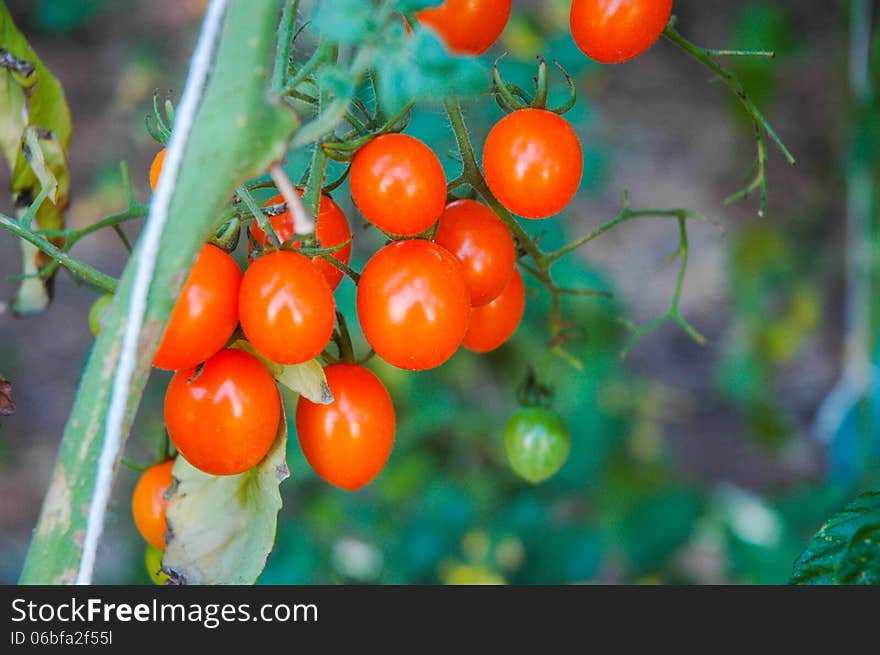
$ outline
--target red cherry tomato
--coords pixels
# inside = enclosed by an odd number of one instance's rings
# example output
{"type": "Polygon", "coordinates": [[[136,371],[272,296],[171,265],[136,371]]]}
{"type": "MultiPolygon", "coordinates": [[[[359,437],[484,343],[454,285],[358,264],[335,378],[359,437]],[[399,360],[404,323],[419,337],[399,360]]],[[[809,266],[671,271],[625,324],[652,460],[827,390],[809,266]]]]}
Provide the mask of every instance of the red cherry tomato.
{"type": "Polygon", "coordinates": [[[429,241],[417,239],[392,243],[375,254],[367,264],[361,276],[357,294],[357,310],[364,336],[377,354],[392,365],[408,370],[424,370],[439,366],[451,357],[461,343],[468,325],[470,310],[470,291],[459,261],[445,249],[429,241]]]}
{"type": "Polygon", "coordinates": [[[443,4],[418,11],[416,16],[420,23],[431,27],[439,34],[451,51],[463,54],[479,55],[489,49],[501,35],[508,21],[511,10],[511,0],[447,0],[443,4]]]}
{"type": "Polygon", "coordinates": [[[577,46],[590,58],[601,63],[614,64],[624,62],[641,54],[650,48],[660,36],[671,16],[673,0],[574,0],[571,7],[570,18],[571,33],[577,46]]]}
{"type": "Polygon", "coordinates": [[[242,276],[238,265],[233,258],[215,246],[208,244],[203,247],[186,283],[174,307],[153,362],[156,367],[168,370],[178,370],[191,367],[206,360],[226,345],[238,323],[238,298],[242,276]]]}
{"type": "Polygon", "coordinates": [[[274,380],[260,360],[247,352],[235,349],[225,349],[210,358],[199,371],[195,368],[179,371],[173,377],[165,394],[164,411],[165,421],[171,440],[181,455],[193,466],[210,475],[233,475],[249,470],[262,460],[275,440],[281,415],[280,397],[274,380]]]}
{"type": "Polygon", "coordinates": [[[152,161],[149,173],[149,177],[150,187],[153,192],[156,189],[164,162],[166,153],[166,149],[162,148],[156,155],[152,161]]]}
{"type": "MultiPolygon", "coordinates": [[[[319,205],[319,211],[316,223],[316,235],[321,248],[331,248],[347,242],[348,244],[333,253],[333,257],[345,264],[349,264],[351,252],[351,232],[347,218],[337,204],[327,194],[322,194],[319,205]]],[[[291,240],[295,235],[294,221],[290,210],[269,219],[277,237],[283,242],[291,240]]],[[[343,273],[338,268],[320,256],[315,256],[312,261],[325,277],[332,290],[342,281],[343,273]]],[[[255,241],[261,246],[265,246],[266,234],[255,222],[250,229],[255,241]]],[[[276,205],[284,202],[284,196],[280,194],[267,201],[264,206],[276,205]]],[[[295,248],[301,247],[301,241],[294,241],[291,245],[295,248]]],[[[297,189],[297,193],[302,196],[305,190],[297,189]]],[[[253,247],[249,243],[249,251],[253,247]]]]}
{"type": "Polygon", "coordinates": [[[514,270],[516,255],[514,243],[508,228],[491,209],[474,200],[464,199],[449,204],[440,218],[434,241],[457,257],[462,265],[471,293],[471,304],[475,307],[486,304],[496,298],[504,289],[510,280],[514,270]]]}
{"type": "Polygon", "coordinates": [[[298,364],[312,359],[321,353],[332,336],[335,319],[335,304],[331,290],[324,276],[309,259],[298,253],[287,251],[276,251],[259,258],[250,265],[243,279],[240,291],[239,310],[242,329],[253,347],[267,358],[281,364],[298,364]]]}
{"type": "Polygon", "coordinates": [[[349,491],[355,491],[372,481],[383,468],[391,453],[395,431],[395,413],[390,396],[381,381],[369,370],[358,365],[336,364],[324,369],[335,402],[329,405],[315,404],[303,397],[299,399],[296,412],[296,429],[300,445],[306,458],[316,473],[328,482],[349,491]]]}
{"type": "Polygon", "coordinates": [[[161,550],[165,548],[166,519],[167,499],[163,496],[172,484],[172,470],[174,461],[170,460],[149,468],[142,474],[135,487],[132,498],[132,512],[135,524],[142,537],[151,545],[161,550]]]}
{"type": "Polygon", "coordinates": [[[501,295],[488,304],[473,310],[470,325],[463,341],[465,347],[476,352],[485,353],[496,349],[505,343],[515,332],[518,327],[523,315],[525,306],[525,291],[520,272],[515,269],[512,279],[501,295]]]}
{"type": "Polygon", "coordinates": [[[351,166],[350,177],[351,192],[355,203],[367,220],[385,232],[398,235],[414,235],[423,232],[437,220],[444,208],[447,194],[445,174],[437,156],[420,140],[404,134],[387,134],[375,138],[357,152],[351,166]]]}
{"type": "Polygon", "coordinates": [[[573,198],[579,187],[583,170],[583,154],[577,135],[566,120],[551,111],[530,108],[513,112],[497,123],[490,132],[484,146],[483,163],[486,180],[492,192],[503,205],[514,213],[529,219],[545,218],[563,210],[573,198]]]}

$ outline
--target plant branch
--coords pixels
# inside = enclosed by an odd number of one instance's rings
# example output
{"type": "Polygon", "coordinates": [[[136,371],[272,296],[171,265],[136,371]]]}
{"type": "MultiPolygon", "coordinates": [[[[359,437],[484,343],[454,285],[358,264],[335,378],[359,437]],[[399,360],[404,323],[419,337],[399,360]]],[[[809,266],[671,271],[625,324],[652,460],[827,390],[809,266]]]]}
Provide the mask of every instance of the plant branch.
{"type": "Polygon", "coordinates": [[[759,189],[761,201],[758,212],[759,216],[765,216],[768,199],[766,169],[767,153],[765,134],[776,144],[788,162],[794,165],[795,159],[783,142],[773,129],[769,122],[747,94],[739,78],[730,70],[712,59],[716,56],[757,56],[766,57],[774,55],[765,51],[715,50],[698,47],[680,34],[674,27],[674,16],[663,32],[665,37],[716,74],[719,78],[737,97],[754,124],[757,149],[754,177],[743,189],[729,197],[725,202],[729,204],[745,197],[759,189]]]}

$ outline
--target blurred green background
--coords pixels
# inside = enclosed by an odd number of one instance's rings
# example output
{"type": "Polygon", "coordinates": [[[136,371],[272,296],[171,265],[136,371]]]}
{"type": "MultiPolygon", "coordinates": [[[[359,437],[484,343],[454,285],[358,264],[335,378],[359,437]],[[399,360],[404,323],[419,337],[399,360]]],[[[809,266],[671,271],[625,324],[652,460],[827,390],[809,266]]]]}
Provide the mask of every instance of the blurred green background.
{"type": "MultiPolygon", "coordinates": [[[[712,220],[691,230],[691,269],[682,300],[683,314],[710,339],[702,348],[670,325],[644,338],[625,361],[618,354],[627,334],[618,320],[648,321],[665,311],[678,269],[665,261],[677,244],[676,224],[658,219],[626,224],[555,268],[560,284],[608,289],[613,300],[566,299],[566,316],[585,330],[587,338],[571,347],[584,363],[583,371],[546,356],[548,298],[530,280],[526,319],[511,344],[486,357],[461,352],[439,370],[413,375],[372,360],[395,400],[399,424],[394,452],[383,474],[366,489],[351,495],[318,480],[291,439],[277,543],[260,583],[784,583],[811,533],[858,491],[877,484],[880,440],[873,386],[826,400],[844,370],[855,294],[846,267],[853,254],[847,235],[848,196],[871,192],[880,180],[878,100],[874,92],[854,100],[848,81],[854,56],[849,3],[676,0],[679,31],[702,46],[776,49],[777,59],[730,62],[799,160],[795,169],[770,152],[770,212],[759,220],[754,199],[729,207],[722,202],[748,172],[754,149],[750,126],[733,98],[701,68],[665,41],[632,63],[610,68],[592,64],[582,56],[568,36],[566,0],[514,1],[514,15],[492,56],[506,50],[505,75],[527,85],[538,54],[559,62],[578,80],[579,105],[568,115],[585,145],[585,175],[580,198],[559,218],[525,226],[551,247],[584,233],[616,214],[623,188],[637,207],[689,207],[712,220]],[[515,391],[530,364],[556,385],[556,407],[572,431],[572,456],[557,476],[536,487],[519,480],[508,468],[501,445],[501,428],[516,406],[515,391]]],[[[139,199],[148,198],[147,169],[157,148],[142,125],[155,88],[177,100],[205,2],[201,0],[15,0],[8,2],[20,26],[66,89],[74,118],[71,225],[82,226],[123,206],[117,163],[129,161],[139,199]]],[[[0,420],[0,584],[16,581],[91,338],[86,316],[95,296],[59,275],[54,306],[38,319],[18,320],[0,311],[0,372],[13,382],[18,412],[0,420]]],[[[101,552],[97,582],[149,583],[128,503],[137,473],[122,468],[101,552]]],[[[161,403],[168,376],[158,371],[148,389],[126,454],[145,463],[162,428],[161,403]]],[[[408,131],[429,142],[454,173],[452,136],[440,106],[418,109],[408,131]]],[[[125,256],[112,234],[94,236],[77,246],[74,254],[116,274],[125,256]]],[[[465,105],[476,144],[502,114],[493,101],[465,105]]],[[[17,242],[0,234],[0,275],[18,273],[17,242]]],[[[869,257],[877,257],[877,198],[854,243],[870,243],[869,257]]],[[[359,269],[378,244],[375,233],[356,230],[354,265],[359,269]]],[[[354,286],[346,280],[336,294],[342,310],[354,317],[354,286]]],[[[880,83],[880,41],[875,36],[868,80],[880,83]]],[[[358,227],[347,186],[334,196],[358,227]]],[[[288,166],[296,180],[305,162],[292,156],[288,166]]],[[[864,352],[875,353],[875,319],[864,352]]],[[[15,287],[3,280],[0,295],[9,299],[15,287]]]]}

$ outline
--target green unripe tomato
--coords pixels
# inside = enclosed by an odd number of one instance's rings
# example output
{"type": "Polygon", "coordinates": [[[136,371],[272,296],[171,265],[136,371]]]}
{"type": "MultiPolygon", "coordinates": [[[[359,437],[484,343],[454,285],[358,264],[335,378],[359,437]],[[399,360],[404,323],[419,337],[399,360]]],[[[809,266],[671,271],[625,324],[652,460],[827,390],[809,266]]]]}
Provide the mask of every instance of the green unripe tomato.
{"type": "Polygon", "coordinates": [[[94,337],[98,336],[113,297],[111,294],[105,294],[96,300],[89,312],[88,319],[90,329],[94,337]]]}
{"type": "Polygon", "coordinates": [[[152,545],[148,544],[145,551],[145,563],[147,571],[152,581],[157,585],[165,585],[167,581],[170,577],[161,570],[161,562],[163,555],[163,551],[152,545]]]}
{"type": "Polygon", "coordinates": [[[532,483],[539,483],[554,475],[567,460],[570,449],[570,433],[558,413],[544,408],[528,407],[519,409],[509,420],[504,429],[504,447],[510,465],[519,476],[532,483]]]}

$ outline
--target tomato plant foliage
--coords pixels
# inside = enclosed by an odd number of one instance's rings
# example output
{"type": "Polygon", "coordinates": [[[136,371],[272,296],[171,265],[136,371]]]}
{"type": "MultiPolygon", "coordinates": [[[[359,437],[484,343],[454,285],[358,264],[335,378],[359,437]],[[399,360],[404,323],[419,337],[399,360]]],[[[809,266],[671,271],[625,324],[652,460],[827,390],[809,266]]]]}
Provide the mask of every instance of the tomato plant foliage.
{"type": "MultiPolygon", "coordinates": [[[[208,18],[225,8],[208,79],[195,112],[178,116],[169,101],[164,117],[154,104],[155,136],[163,146],[150,177],[155,192],[146,227],[170,217],[154,245],[155,278],[138,292],[139,258],[133,257],[119,282],[55,252],[28,225],[3,226],[113,297],[64,440],[55,478],[24,577],[29,581],[69,581],[81,554],[64,532],[84,527],[94,471],[109,478],[104,437],[120,345],[129,331],[124,318],[142,291],[147,313],[129,389],[121,433],[128,429],[161,336],[174,335],[174,308],[191,298],[185,282],[201,247],[229,258],[246,239],[247,267],[242,283],[235,263],[227,282],[211,276],[230,300],[223,325],[210,317],[180,349],[196,360],[156,364],[177,371],[170,390],[214,386],[191,402],[166,394],[166,425],[178,453],[163,453],[158,461],[173,467],[161,569],[177,583],[254,583],[274,545],[281,500],[279,485],[287,476],[287,420],[276,384],[299,395],[298,438],[314,472],[339,487],[353,491],[378,479],[396,441],[397,406],[369,362],[388,377],[437,368],[464,349],[468,358],[499,349],[513,337],[533,300],[523,276],[545,292],[537,304],[546,333],[534,336],[529,362],[551,359],[583,372],[584,328],[564,314],[563,298],[609,295],[606,291],[559,283],[563,259],[622,223],[648,217],[668,219],[680,238],[672,259],[679,267],[668,311],[643,326],[624,324],[631,333],[625,353],[642,337],[669,321],[701,344],[705,338],[683,317],[680,304],[689,258],[688,225],[702,217],[685,208],[637,209],[624,192],[620,212],[590,233],[554,249],[523,226],[565,212],[583,184],[584,153],[572,121],[562,116],[576,105],[578,84],[569,73],[538,58],[531,89],[505,80],[496,61],[456,53],[440,20],[425,26],[421,11],[447,3],[413,0],[316,2],[306,16],[297,1],[210,2],[208,18]],[[457,151],[452,153],[404,134],[418,104],[445,111],[457,151]],[[495,101],[505,115],[481,143],[466,123],[461,101],[476,96],[495,101]],[[243,401],[244,373],[217,376],[215,368],[221,360],[245,360],[260,385],[249,419],[233,407],[243,401]],[[73,485],[79,492],[66,502],[78,512],[64,530],[50,512],[73,485]],[[368,229],[382,242],[363,263],[350,246],[368,229]],[[361,216],[345,216],[331,197],[346,183],[361,216]],[[231,464],[210,461],[250,439],[260,442],[231,464]],[[464,205],[488,228],[465,216],[461,228],[448,225],[451,214],[464,205]],[[328,237],[320,217],[332,206],[339,229],[328,237]],[[549,101],[556,80],[569,98],[555,107],[549,101]],[[177,144],[181,123],[194,125],[190,143],[177,144]],[[186,197],[187,189],[209,187],[203,198],[186,197]],[[366,345],[351,337],[355,317],[366,345]],[[352,285],[354,303],[336,302],[352,285]],[[180,169],[160,177],[163,165],[180,169]],[[359,384],[341,378],[357,372],[359,384]]],[[[568,433],[573,422],[550,406],[554,390],[533,378],[531,363],[526,384],[540,404],[523,399],[504,431],[496,425],[495,453],[505,452],[512,472],[531,483],[566,479],[563,466],[586,448],[568,433]]],[[[871,496],[829,522],[799,562],[798,579],[876,581],[877,498],[871,496]]],[[[759,190],[766,205],[766,140],[772,140],[794,161],[734,74],[717,61],[728,53],[696,47],[675,30],[665,1],[648,34],[637,33],[627,20],[616,27],[637,42],[612,56],[581,47],[599,61],[620,62],[647,51],[661,34],[718,75],[745,107],[754,124],[757,144],[756,174],[735,199],[759,190]]],[[[669,505],[683,517],[655,535],[665,557],[688,534],[700,507],[688,493],[651,491],[627,532],[633,569],[655,565],[654,549],[640,546],[644,526],[669,505]]],[[[51,174],[52,156],[28,160],[36,192],[54,202],[65,177],[51,174]]],[[[580,11],[572,13],[572,33],[579,42],[596,36],[580,11]]],[[[132,200],[129,212],[105,219],[108,228],[145,213],[132,200]]],[[[157,554],[150,551],[148,567],[155,569],[157,554]]]]}
{"type": "Polygon", "coordinates": [[[806,549],[795,564],[791,581],[796,584],[834,584],[851,585],[855,584],[880,585],[880,491],[864,493],[828,520],[811,540],[806,549]]]}

